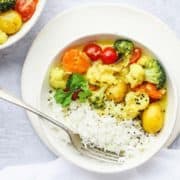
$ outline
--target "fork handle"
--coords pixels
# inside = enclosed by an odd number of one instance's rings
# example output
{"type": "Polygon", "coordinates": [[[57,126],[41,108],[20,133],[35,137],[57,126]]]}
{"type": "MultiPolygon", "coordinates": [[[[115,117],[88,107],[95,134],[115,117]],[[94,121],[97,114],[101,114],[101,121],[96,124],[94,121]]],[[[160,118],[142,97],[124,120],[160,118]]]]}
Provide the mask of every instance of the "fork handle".
{"type": "Polygon", "coordinates": [[[7,92],[3,91],[5,90],[0,89],[0,99],[4,100],[16,105],[17,106],[18,106],[24,109],[37,115],[44,119],[45,119],[49,122],[61,128],[67,132],[69,135],[69,131],[70,131],[65,125],[49,116],[46,114],[27,104],[23,101],[15,97],[7,92]]]}

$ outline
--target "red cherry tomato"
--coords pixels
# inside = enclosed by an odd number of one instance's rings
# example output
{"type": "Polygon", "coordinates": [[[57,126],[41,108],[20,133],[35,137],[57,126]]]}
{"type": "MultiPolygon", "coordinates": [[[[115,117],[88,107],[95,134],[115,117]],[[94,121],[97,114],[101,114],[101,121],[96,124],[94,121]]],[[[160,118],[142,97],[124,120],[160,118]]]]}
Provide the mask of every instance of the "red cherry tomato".
{"type": "Polygon", "coordinates": [[[87,44],[84,48],[84,50],[83,50],[89,58],[93,61],[94,61],[98,60],[101,56],[102,50],[100,46],[96,44],[92,43],[91,44],[87,44]]]}
{"type": "Polygon", "coordinates": [[[135,48],[133,52],[132,56],[130,60],[130,64],[136,63],[141,56],[142,53],[140,48],[135,48]]]}
{"type": "Polygon", "coordinates": [[[25,22],[29,20],[31,18],[34,13],[36,9],[36,6],[38,1],[36,0],[16,0],[15,10],[20,13],[21,16],[23,21],[25,22]]]}
{"type": "Polygon", "coordinates": [[[118,59],[118,55],[115,49],[111,47],[105,47],[107,48],[103,49],[101,59],[102,57],[102,60],[104,64],[110,64],[115,63],[118,59]]]}

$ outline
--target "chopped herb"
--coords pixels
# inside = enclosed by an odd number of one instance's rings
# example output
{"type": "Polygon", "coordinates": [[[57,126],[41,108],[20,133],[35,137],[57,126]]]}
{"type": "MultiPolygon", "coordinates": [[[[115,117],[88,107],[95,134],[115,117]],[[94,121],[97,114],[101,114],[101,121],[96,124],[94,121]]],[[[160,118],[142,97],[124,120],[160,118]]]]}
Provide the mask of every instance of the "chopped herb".
{"type": "Polygon", "coordinates": [[[56,103],[60,104],[64,107],[67,107],[69,104],[70,106],[70,104],[72,100],[71,97],[72,99],[72,92],[66,92],[61,89],[58,89],[55,94],[54,97],[56,101],[56,103]]]}
{"type": "Polygon", "coordinates": [[[81,102],[85,102],[89,96],[91,96],[92,93],[91,92],[88,88],[87,90],[81,91],[78,95],[80,103],[81,102]]]}
{"type": "Polygon", "coordinates": [[[72,101],[72,99],[73,93],[79,90],[78,98],[80,101],[81,102],[85,102],[90,95],[91,97],[91,92],[88,87],[88,83],[84,77],[85,76],[83,76],[79,74],[72,74],[67,81],[67,82],[65,90],[60,89],[56,90],[55,96],[54,97],[57,103],[61,104],[64,107],[66,107],[70,105],[72,101]]]}

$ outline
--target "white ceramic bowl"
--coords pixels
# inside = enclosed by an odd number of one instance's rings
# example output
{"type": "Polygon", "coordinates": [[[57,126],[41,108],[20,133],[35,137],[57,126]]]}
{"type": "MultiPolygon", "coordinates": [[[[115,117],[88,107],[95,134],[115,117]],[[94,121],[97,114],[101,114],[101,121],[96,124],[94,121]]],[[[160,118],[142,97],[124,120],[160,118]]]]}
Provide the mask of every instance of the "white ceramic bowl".
{"type": "Polygon", "coordinates": [[[167,143],[171,143],[177,135],[177,131],[174,131],[175,126],[178,130],[178,119],[176,119],[177,111],[177,102],[179,99],[174,81],[175,81],[179,87],[180,79],[174,75],[179,73],[179,69],[178,66],[172,66],[172,59],[177,64],[180,57],[180,43],[174,34],[166,25],[156,18],[143,11],[133,8],[116,4],[97,4],[95,5],[83,6],[66,11],[55,18],[41,31],[29,52],[23,68],[22,77],[22,95],[25,101],[43,110],[47,113],[51,113],[46,105],[47,105],[47,99],[43,98],[47,96],[47,88],[48,84],[47,79],[47,72],[52,62],[56,55],[73,42],[83,37],[87,39],[92,38],[96,39],[95,34],[113,34],[118,36],[127,37],[141,43],[155,54],[165,67],[168,77],[168,89],[169,93],[168,98],[168,111],[167,111],[165,127],[158,138],[158,142],[153,146],[155,147],[143,157],[137,161],[125,166],[113,165],[96,161],[80,155],[70,146],[66,146],[61,140],[61,137],[65,135],[58,132],[60,132],[50,128],[44,121],[40,121],[38,117],[28,113],[28,115],[36,131],[45,144],[58,156],[64,157],[78,166],[90,171],[105,173],[111,173],[120,172],[140,165],[149,159],[161,149],[167,143]],[[170,141],[169,142],[169,137],[173,137],[170,141]],[[156,30],[152,31],[152,26],[156,30]],[[169,44],[171,44],[171,48],[169,48],[169,44]],[[107,20],[109,24],[107,27],[107,20]]]}
{"type": "MultiPolygon", "coordinates": [[[[137,41],[133,40],[137,46],[150,53],[157,57],[164,67],[166,71],[167,77],[167,82],[168,96],[167,100],[168,104],[167,110],[165,118],[165,126],[157,137],[155,142],[152,148],[143,153],[141,157],[134,159],[129,163],[121,165],[117,164],[118,165],[107,163],[101,162],[84,156],[81,154],[77,153],[73,146],[65,144],[68,142],[68,137],[63,131],[63,130],[52,127],[52,130],[58,131],[59,137],[59,145],[64,148],[58,148],[58,153],[67,159],[79,166],[92,171],[109,173],[110,172],[119,172],[133,168],[138,166],[145,162],[149,159],[161,149],[166,143],[170,137],[174,127],[176,119],[177,113],[177,101],[178,99],[176,87],[174,81],[174,79],[171,74],[168,70],[168,68],[161,58],[161,57],[157,56],[158,52],[151,52],[148,47],[143,46],[143,44],[137,41]]],[[[85,44],[91,42],[98,40],[116,40],[122,38],[130,39],[129,38],[116,35],[112,34],[97,34],[93,35],[85,36],[79,38],[79,37],[72,41],[66,43],[66,44],[52,60],[47,69],[42,87],[40,99],[40,108],[42,111],[47,113],[53,117],[53,114],[49,107],[47,102],[49,89],[49,77],[48,79],[49,71],[50,67],[51,69],[52,64],[56,62],[66,49],[68,49],[77,45],[85,44]]]]}
{"type": "Polygon", "coordinates": [[[21,27],[20,31],[13,35],[8,38],[7,42],[3,43],[5,44],[0,45],[0,50],[4,49],[12,45],[18,41],[26,35],[31,29],[35,24],[37,21],[42,12],[46,2],[46,0],[39,0],[39,2],[38,2],[36,10],[34,14],[30,20],[23,24],[22,29],[21,27]]]}

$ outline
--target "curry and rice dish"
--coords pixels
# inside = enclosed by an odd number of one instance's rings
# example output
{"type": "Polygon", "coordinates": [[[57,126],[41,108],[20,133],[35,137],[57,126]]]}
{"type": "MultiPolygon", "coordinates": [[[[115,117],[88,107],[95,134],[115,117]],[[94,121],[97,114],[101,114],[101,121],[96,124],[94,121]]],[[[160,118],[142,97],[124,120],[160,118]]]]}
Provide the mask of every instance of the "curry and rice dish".
{"type": "Polygon", "coordinates": [[[85,146],[95,146],[106,151],[110,151],[119,155],[122,162],[138,153],[145,152],[163,128],[167,101],[166,74],[160,62],[151,54],[145,50],[136,46],[134,42],[124,39],[119,39],[115,41],[98,41],[80,45],[67,49],[54,64],[49,73],[49,83],[50,87],[49,94],[49,106],[58,119],[62,121],[70,128],[81,136],[82,142],[85,146]]]}

